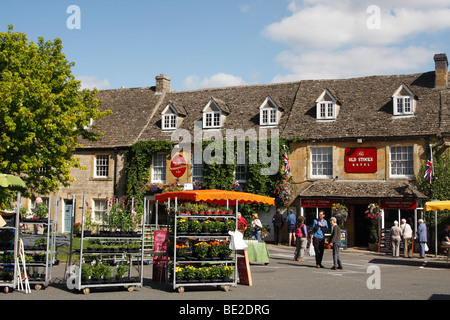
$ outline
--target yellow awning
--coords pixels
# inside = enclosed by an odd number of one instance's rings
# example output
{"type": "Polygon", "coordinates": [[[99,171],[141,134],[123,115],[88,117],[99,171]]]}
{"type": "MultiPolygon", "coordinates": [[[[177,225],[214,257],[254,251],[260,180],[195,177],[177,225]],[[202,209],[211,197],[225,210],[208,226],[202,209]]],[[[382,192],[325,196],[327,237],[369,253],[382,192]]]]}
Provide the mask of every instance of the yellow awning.
{"type": "Polygon", "coordinates": [[[426,202],[426,203],[424,207],[424,211],[444,210],[449,209],[450,211],[450,201],[432,201],[430,202],[426,202]]]}

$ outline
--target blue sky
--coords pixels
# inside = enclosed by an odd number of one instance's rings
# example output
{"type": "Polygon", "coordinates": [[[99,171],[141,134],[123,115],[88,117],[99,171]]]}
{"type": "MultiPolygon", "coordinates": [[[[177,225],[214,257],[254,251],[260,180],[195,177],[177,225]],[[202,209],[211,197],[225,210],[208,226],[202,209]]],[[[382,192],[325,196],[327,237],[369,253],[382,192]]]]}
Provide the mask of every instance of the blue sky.
{"type": "Polygon", "coordinates": [[[172,89],[179,91],[210,87],[329,78],[343,78],[374,75],[415,73],[434,70],[433,54],[443,52],[450,56],[450,0],[399,0],[395,1],[337,0],[232,0],[227,1],[209,0],[135,0],[125,1],[43,0],[39,1],[23,0],[8,1],[0,0],[2,9],[0,13],[0,32],[7,31],[7,24],[13,24],[15,31],[27,33],[29,40],[35,41],[39,35],[48,40],[61,37],[67,59],[76,63],[73,73],[86,87],[104,89],[150,86],[155,85],[155,76],[162,73],[170,76],[172,89]],[[72,16],[66,10],[71,4],[80,7],[80,29],[69,30],[67,20],[72,16]]]}

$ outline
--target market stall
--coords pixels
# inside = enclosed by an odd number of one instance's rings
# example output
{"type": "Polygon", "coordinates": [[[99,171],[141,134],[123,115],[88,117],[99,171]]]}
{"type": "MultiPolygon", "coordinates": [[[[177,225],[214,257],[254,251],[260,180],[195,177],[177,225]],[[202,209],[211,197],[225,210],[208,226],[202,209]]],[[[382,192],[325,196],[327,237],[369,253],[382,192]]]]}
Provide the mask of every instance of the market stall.
{"type": "Polygon", "coordinates": [[[184,286],[223,286],[226,291],[232,286],[237,286],[237,251],[231,252],[232,245],[227,245],[234,240],[230,236],[237,232],[237,216],[239,203],[262,203],[270,205],[276,204],[274,198],[249,193],[220,190],[194,190],[188,191],[169,192],[154,196],[157,202],[166,202],[169,210],[168,221],[169,229],[167,238],[169,243],[167,250],[166,281],[180,292],[184,292],[184,286]],[[210,253],[222,250],[229,253],[216,256],[210,253]],[[235,212],[228,208],[233,205],[235,206],[235,212]],[[199,279],[202,273],[206,274],[205,278],[199,279]],[[182,201],[184,205],[179,205],[182,201]]]}
{"type": "MultiPolygon", "coordinates": [[[[437,211],[440,210],[450,210],[450,201],[431,201],[426,203],[424,207],[424,211],[435,211],[435,256],[437,256],[438,250],[438,245],[437,224],[437,211]]],[[[448,256],[447,258],[447,263],[448,261],[448,256]]],[[[449,252],[450,254],[450,249],[449,252]]]]}

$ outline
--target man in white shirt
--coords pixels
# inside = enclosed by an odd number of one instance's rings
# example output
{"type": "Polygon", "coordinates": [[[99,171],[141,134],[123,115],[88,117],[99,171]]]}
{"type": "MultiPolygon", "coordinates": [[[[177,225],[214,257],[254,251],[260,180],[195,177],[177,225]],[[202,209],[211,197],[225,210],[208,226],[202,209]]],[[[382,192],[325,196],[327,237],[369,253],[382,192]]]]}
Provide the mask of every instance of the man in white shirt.
{"type": "Polygon", "coordinates": [[[412,258],[413,254],[412,249],[412,230],[411,226],[407,223],[405,219],[402,219],[400,228],[401,228],[403,236],[404,250],[404,257],[407,258],[412,258]]]}

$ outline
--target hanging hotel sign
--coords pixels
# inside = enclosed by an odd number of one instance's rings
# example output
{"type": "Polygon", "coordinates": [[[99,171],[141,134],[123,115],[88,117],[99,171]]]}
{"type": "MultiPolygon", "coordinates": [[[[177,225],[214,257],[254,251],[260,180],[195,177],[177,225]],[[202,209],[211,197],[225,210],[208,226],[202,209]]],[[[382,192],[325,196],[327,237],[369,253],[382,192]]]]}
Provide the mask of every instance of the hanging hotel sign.
{"type": "Polygon", "coordinates": [[[184,157],[182,155],[178,154],[175,156],[174,156],[172,160],[170,165],[170,169],[172,173],[176,178],[180,178],[181,177],[185,174],[187,167],[186,161],[184,157]]]}
{"type": "Polygon", "coordinates": [[[345,148],[345,169],[346,173],[377,173],[377,148],[345,148]]]}

